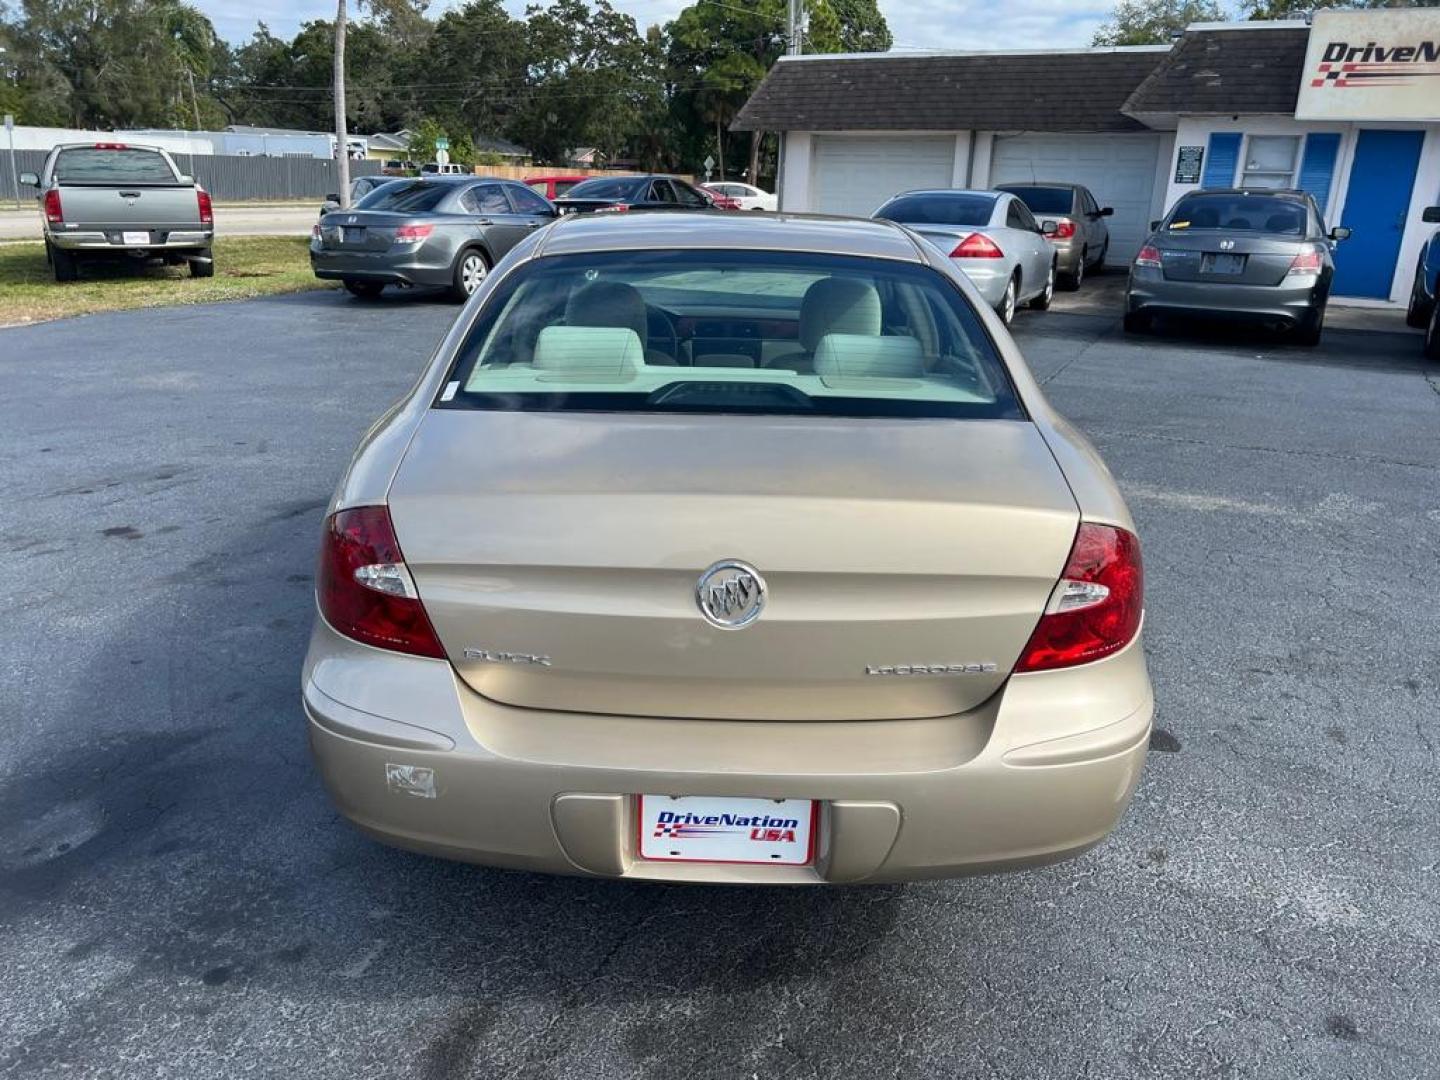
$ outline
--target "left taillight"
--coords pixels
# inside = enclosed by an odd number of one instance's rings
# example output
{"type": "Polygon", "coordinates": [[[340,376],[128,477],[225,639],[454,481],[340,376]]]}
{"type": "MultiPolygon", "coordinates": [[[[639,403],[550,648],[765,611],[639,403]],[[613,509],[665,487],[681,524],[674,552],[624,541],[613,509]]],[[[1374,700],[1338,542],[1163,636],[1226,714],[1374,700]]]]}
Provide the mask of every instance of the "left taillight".
{"type": "Polygon", "coordinates": [[[421,602],[395,536],[388,509],[383,506],[366,506],[342,510],[330,516],[325,524],[317,576],[317,596],[321,614],[334,630],[368,646],[425,657],[444,659],[446,655],[421,602]]]}
{"type": "Polygon", "coordinates": [[[1076,232],[1076,225],[1073,221],[1065,220],[1060,220],[1055,223],[1055,228],[1053,233],[1049,234],[1051,239],[1057,239],[1061,240],[1073,238],[1076,232]]]}
{"type": "Polygon", "coordinates": [[[214,220],[212,199],[208,192],[197,188],[197,200],[200,223],[207,225],[213,225],[214,220]]]}
{"type": "Polygon", "coordinates": [[[59,190],[52,188],[45,192],[43,202],[44,213],[48,223],[57,224],[63,223],[64,217],[59,190]]]}
{"type": "Polygon", "coordinates": [[[1083,522],[1078,529],[1067,563],[1042,616],[1014,669],[1018,673],[1052,670],[1091,662],[1115,653],[1130,643],[1138,633],[1143,609],[1143,570],[1138,537],[1123,528],[1083,522]]]}

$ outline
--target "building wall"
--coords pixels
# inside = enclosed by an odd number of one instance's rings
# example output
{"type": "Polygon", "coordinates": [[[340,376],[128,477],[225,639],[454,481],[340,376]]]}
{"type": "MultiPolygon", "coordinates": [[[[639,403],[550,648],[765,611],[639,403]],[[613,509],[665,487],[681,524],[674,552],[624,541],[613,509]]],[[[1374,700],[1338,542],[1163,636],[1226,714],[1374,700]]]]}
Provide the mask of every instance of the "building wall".
{"type": "MultiPolygon", "coordinates": [[[[1388,302],[1403,303],[1407,298],[1419,250],[1435,227],[1420,221],[1424,207],[1440,203],[1440,124],[1300,121],[1287,117],[1271,116],[1183,117],[1179,120],[1167,175],[1165,206],[1167,210],[1182,195],[1203,185],[1175,183],[1180,146],[1206,146],[1207,152],[1211,133],[1226,132],[1248,135],[1296,135],[1302,137],[1311,133],[1334,133],[1340,136],[1339,150],[1331,180],[1325,212],[1326,225],[1331,228],[1340,223],[1344,214],[1345,196],[1359,132],[1363,129],[1418,129],[1426,132],[1388,302]]],[[[1345,303],[1363,303],[1345,297],[1345,303]]],[[[1239,166],[1232,182],[1239,181],[1239,166]]]]}

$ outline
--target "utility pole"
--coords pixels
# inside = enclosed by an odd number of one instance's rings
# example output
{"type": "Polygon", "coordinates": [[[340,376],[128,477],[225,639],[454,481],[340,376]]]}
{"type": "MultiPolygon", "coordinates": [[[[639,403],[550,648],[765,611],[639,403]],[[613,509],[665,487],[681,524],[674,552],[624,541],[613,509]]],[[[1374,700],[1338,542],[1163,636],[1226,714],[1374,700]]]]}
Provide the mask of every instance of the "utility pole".
{"type": "Polygon", "coordinates": [[[800,55],[803,51],[803,0],[788,0],[787,52],[791,55],[800,55]]]}
{"type": "Polygon", "coordinates": [[[199,110],[194,81],[193,70],[187,68],[192,105],[195,130],[202,130],[199,110]]]}
{"type": "Polygon", "coordinates": [[[348,135],[346,125],[345,70],[344,56],[347,16],[346,0],[338,0],[335,30],[333,93],[335,110],[336,156],[339,203],[342,209],[349,207],[349,174],[348,135]]]}

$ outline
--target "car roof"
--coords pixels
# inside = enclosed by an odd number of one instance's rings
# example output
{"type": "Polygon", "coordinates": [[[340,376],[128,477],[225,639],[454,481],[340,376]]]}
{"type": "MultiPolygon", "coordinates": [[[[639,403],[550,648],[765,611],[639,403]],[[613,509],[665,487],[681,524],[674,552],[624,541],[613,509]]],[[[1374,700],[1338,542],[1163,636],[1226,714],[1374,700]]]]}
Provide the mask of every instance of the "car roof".
{"type": "Polygon", "coordinates": [[[925,260],[915,240],[900,226],[888,221],[803,214],[756,215],[674,212],[625,215],[578,215],[563,217],[547,230],[535,256],[589,253],[602,250],[748,249],[823,254],[841,253],[921,263],[925,260]]]}
{"type": "Polygon", "coordinates": [[[1056,188],[1078,190],[1085,186],[1076,182],[1059,181],[1033,180],[1035,181],[1026,181],[1008,182],[996,185],[996,190],[1009,192],[1013,193],[1014,189],[1043,188],[1056,188]]]}
{"type": "Polygon", "coordinates": [[[1225,188],[1203,188],[1186,193],[1186,197],[1205,195],[1230,195],[1279,196],[1298,200],[1306,198],[1309,193],[1301,189],[1289,188],[1245,188],[1227,187],[1225,188]]]}
{"type": "Polygon", "coordinates": [[[994,200],[1007,193],[994,190],[970,189],[915,189],[896,193],[885,201],[888,202],[900,197],[922,195],[936,195],[945,196],[949,195],[980,196],[994,200]]]}

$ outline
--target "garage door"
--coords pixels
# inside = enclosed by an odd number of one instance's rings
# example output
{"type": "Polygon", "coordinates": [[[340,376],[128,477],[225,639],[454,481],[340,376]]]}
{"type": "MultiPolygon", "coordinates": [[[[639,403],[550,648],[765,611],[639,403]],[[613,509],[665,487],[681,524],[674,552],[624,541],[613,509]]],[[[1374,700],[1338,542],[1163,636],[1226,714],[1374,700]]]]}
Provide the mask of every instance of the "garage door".
{"type": "Polygon", "coordinates": [[[868,216],[895,193],[920,188],[951,188],[956,140],[953,135],[935,136],[816,136],[813,145],[811,207],[821,213],[868,216]]]}
{"type": "Polygon", "coordinates": [[[1114,215],[1108,222],[1111,238],[1109,262],[1120,265],[1133,258],[1148,231],[1148,222],[1157,215],[1152,213],[1152,196],[1161,136],[1152,134],[1118,135],[1033,135],[996,136],[992,154],[991,185],[1038,180],[1066,181],[1087,186],[1102,206],[1114,207],[1114,215]]]}

